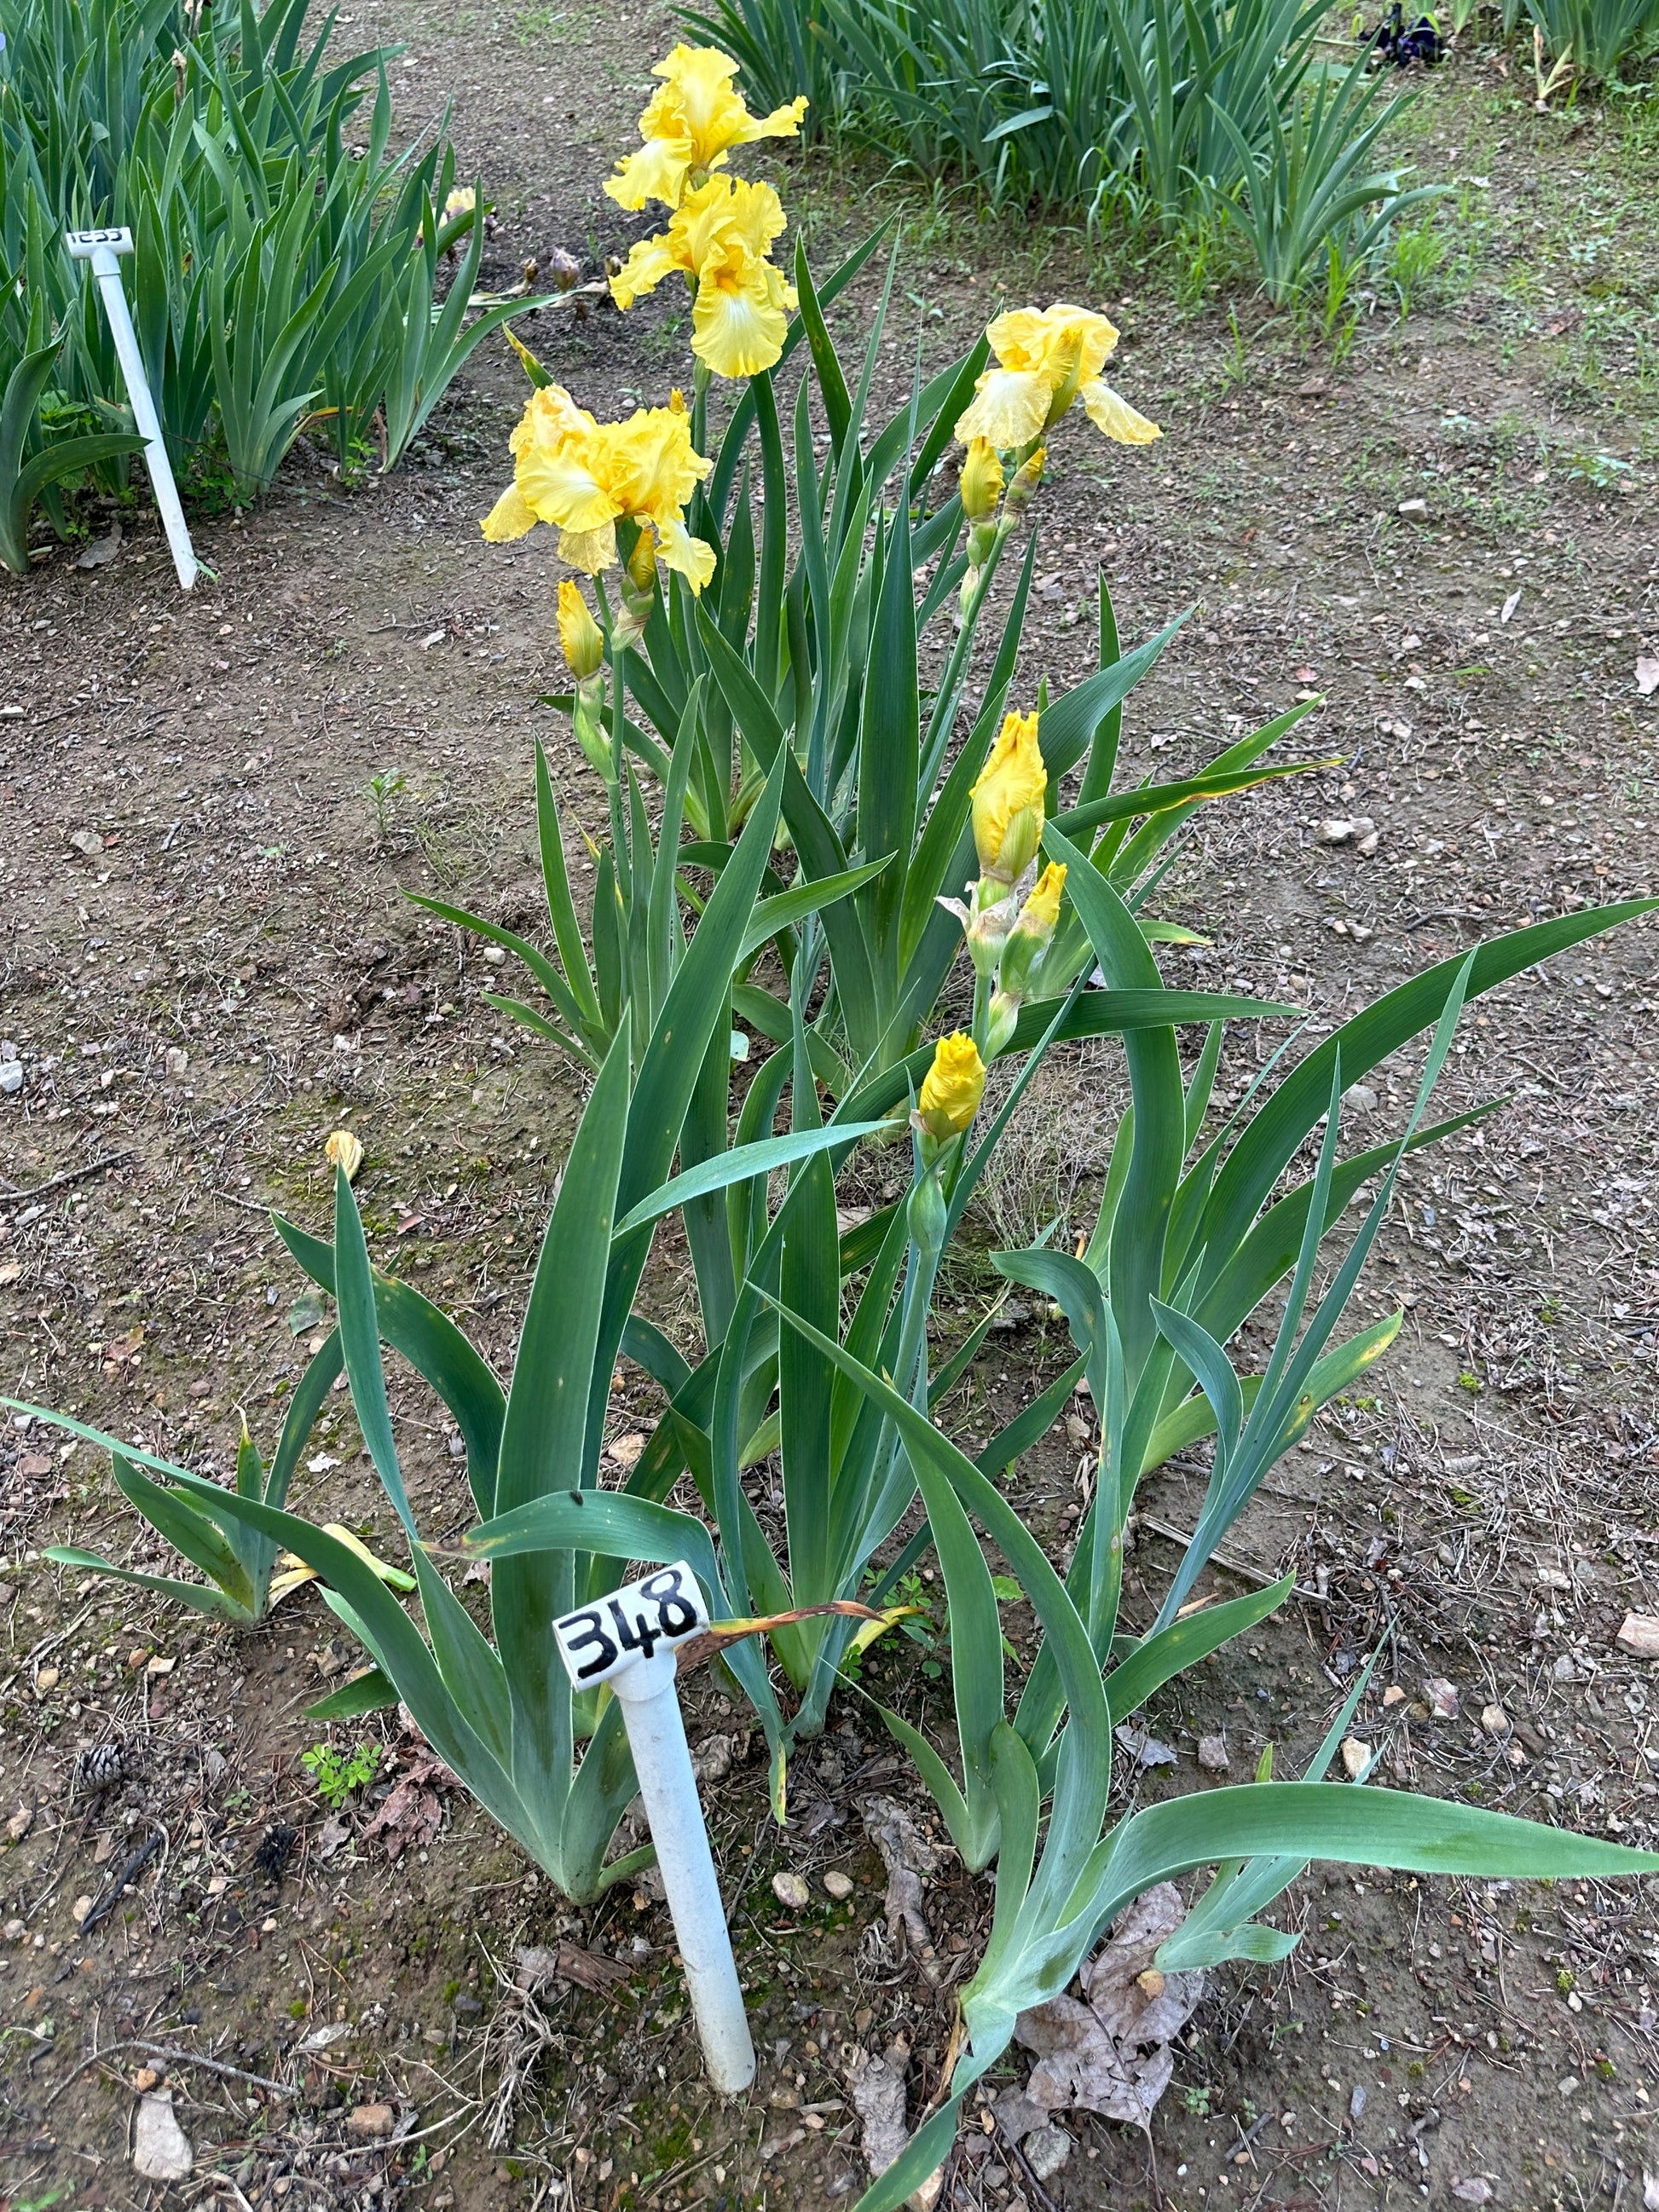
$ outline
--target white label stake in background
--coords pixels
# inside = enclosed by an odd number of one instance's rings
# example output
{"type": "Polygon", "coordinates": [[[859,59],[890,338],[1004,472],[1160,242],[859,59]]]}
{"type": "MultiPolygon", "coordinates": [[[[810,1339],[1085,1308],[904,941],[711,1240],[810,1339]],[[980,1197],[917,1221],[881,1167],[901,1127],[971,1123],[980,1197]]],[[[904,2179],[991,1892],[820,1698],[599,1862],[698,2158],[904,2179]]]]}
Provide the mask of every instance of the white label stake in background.
{"type": "Polygon", "coordinates": [[[153,492],[183,590],[191,590],[200,568],[192,548],[124,290],[118,257],[133,252],[131,232],[124,227],[66,233],[64,243],[70,258],[89,261],[100,293],[126,385],[137,432],[145,441],[145,459],[153,492]]]}
{"type": "Polygon", "coordinates": [[[553,1622],[553,1631],[567,1671],[578,1690],[607,1684],[619,1699],[710,2081],[718,2092],[730,2095],[748,2089],[756,2076],[756,2058],[678,1698],[675,1650],[708,1627],[708,1617],[697,1578],[688,1564],[670,1565],[553,1622]]]}

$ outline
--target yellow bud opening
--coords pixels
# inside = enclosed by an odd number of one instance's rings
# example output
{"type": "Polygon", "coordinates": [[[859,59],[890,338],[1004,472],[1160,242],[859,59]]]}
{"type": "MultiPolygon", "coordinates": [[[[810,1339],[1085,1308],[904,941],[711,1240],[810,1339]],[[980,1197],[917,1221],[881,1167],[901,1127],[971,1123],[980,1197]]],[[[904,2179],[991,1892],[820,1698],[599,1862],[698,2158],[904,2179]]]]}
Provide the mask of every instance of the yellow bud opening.
{"type": "Polygon", "coordinates": [[[1007,885],[1016,881],[1036,854],[1042,836],[1047,775],[1038,743],[1038,715],[1010,713],[970,795],[975,845],[982,872],[1007,885]]]}
{"type": "Polygon", "coordinates": [[[342,1128],[331,1132],[325,1143],[325,1156],[331,1166],[343,1170],[348,1182],[354,1182],[362,1164],[364,1149],[359,1139],[349,1130],[342,1128]]]}
{"type": "Polygon", "coordinates": [[[576,582],[568,578],[559,584],[557,616],[560,642],[568,665],[579,681],[597,675],[604,665],[605,642],[603,634],[592,617],[576,582]]]}
{"type": "Polygon", "coordinates": [[[962,1133],[969,1127],[979,1107],[985,1086],[986,1071],[972,1036],[960,1031],[938,1040],[933,1062],[923,1082],[918,1100],[918,1117],[927,1133],[940,1140],[962,1133]]]}

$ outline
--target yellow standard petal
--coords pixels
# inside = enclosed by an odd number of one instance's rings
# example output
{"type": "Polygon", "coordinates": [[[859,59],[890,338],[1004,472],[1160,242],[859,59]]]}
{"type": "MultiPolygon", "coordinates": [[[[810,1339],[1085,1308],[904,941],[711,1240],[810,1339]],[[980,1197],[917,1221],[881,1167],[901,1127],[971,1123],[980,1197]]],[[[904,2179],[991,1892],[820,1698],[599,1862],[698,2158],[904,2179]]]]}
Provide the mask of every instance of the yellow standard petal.
{"type": "Polygon", "coordinates": [[[1146,445],[1157,440],[1163,434],[1158,426],[1133,408],[1103,381],[1097,378],[1081,386],[1080,396],[1090,421],[1109,439],[1129,445],[1146,445]]]}
{"type": "Polygon", "coordinates": [[[516,482],[503,492],[487,517],[483,519],[480,528],[487,542],[505,543],[520,538],[534,527],[540,518],[524,496],[516,482]]]}
{"type": "Polygon", "coordinates": [[[668,407],[637,410],[625,423],[606,426],[606,481],[615,492],[618,512],[659,522],[681,519],[695,489],[711,472],[713,463],[692,448],[689,416],[683,408],[668,407]]]}
{"type": "Polygon", "coordinates": [[[999,368],[988,371],[978,380],[974,398],[955,426],[955,436],[966,445],[979,438],[1000,452],[1022,447],[1041,434],[1048,418],[1052,390],[1042,374],[1031,370],[999,368]]]}
{"type": "Polygon", "coordinates": [[[1096,377],[1117,343],[1118,331],[1105,315],[1066,302],[1058,302],[1043,310],[1015,310],[997,317],[988,327],[988,337],[994,353],[1005,368],[1033,371],[1042,375],[1053,391],[1074,374],[1084,382],[1096,377]]]}
{"type": "Polygon", "coordinates": [[[577,584],[567,578],[559,586],[557,618],[562,650],[572,672],[579,681],[595,676],[604,664],[605,637],[593,618],[577,584]]]}
{"type": "Polygon", "coordinates": [[[942,1141],[969,1128],[978,1109],[985,1088],[986,1071],[973,1038],[963,1031],[939,1039],[933,1061],[924,1079],[918,1098],[918,1116],[927,1133],[942,1141]]]}
{"type": "Polygon", "coordinates": [[[1037,714],[1009,714],[970,794],[973,828],[981,872],[1006,884],[1015,882],[1036,854],[1042,836],[1047,776],[1039,744],[1037,714]]]}

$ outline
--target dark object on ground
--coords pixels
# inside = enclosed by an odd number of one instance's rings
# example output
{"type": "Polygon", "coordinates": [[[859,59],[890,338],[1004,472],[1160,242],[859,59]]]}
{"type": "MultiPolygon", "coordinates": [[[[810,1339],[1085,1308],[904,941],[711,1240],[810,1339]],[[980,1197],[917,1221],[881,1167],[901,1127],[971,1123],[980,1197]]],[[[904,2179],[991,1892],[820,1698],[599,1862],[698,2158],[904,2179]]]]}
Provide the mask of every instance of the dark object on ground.
{"type": "Polygon", "coordinates": [[[1382,62],[1404,69],[1417,62],[1433,67],[1447,52],[1449,42],[1442,37],[1431,16],[1419,15],[1408,25],[1406,21],[1401,0],[1394,0],[1394,4],[1373,33],[1360,33],[1360,42],[1370,49],[1382,62]]]}
{"type": "Polygon", "coordinates": [[[126,1858],[87,1913],[79,1929],[82,1938],[91,1933],[110,1914],[127,1887],[161,1850],[164,1838],[160,1830],[152,1830],[137,1847],[126,1858]]]}
{"type": "Polygon", "coordinates": [[[298,1838],[298,1830],[287,1823],[276,1823],[268,1829],[254,1856],[254,1866],[273,1882],[280,1884],[298,1838]]]}

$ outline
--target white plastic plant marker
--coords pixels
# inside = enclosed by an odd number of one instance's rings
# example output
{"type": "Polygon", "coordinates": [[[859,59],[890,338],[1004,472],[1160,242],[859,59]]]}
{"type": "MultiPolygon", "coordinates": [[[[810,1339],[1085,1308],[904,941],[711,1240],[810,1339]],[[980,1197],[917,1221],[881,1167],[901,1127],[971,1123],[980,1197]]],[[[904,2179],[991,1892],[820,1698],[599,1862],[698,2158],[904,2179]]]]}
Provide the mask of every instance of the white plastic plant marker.
{"type": "Polygon", "coordinates": [[[608,1685],[619,1700],[681,1956],[709,2080],[721,2094],[741,2094],[756,2078],[755,2054],[678,1698],[676,1650],[709,1625],[697,1577],[686,1562],[668,1565],[555,1621],[552,1627],[566,1670],[578,1690],[608,1685]]]}
{"type": "Polygon", "coordinates": [[[67,232],[64,243],[70,258],[88,261],[101,296],[127,388],[136,428],[145,442],[145,459],[155,497],[182,589],[191,590],[200,568],[192,547],[123,287],[118,257],[134,251],[131,231],[124,227],[67,232]]]}

